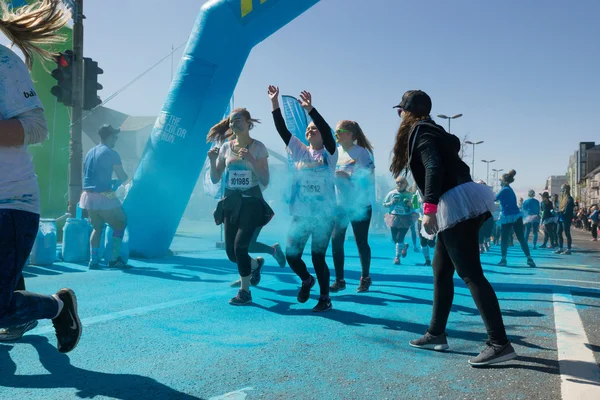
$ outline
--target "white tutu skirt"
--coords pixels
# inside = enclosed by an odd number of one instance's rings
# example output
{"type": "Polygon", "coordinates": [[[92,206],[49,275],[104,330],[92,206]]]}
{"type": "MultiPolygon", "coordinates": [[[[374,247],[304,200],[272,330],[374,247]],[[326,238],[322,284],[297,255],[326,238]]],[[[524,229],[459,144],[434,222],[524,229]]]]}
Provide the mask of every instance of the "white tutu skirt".
{"type": "Polygon", "coordinates": [[[443,194],[440,198],[437,212],[438,232],[451,228],[461,222],[478,217],[488,212],[492,213],[496,209],[494,192],[488,186],[472,182],[468,182],[455,187],[443,194]]]}
{"type": "Polygon", "coordinates": [[[540,216],[538,215],[528,215],[523,219],[524,224],[536,223],[540,223],[540,216]]]}
{"type": "Polygon", "coordinates": [[[500,216],[499,223],[501,225],[511,224],[516,222],[520,219],[524,217],[523,216],[521,212],[518,213],[513,215],[508,215],[508,216],[503,214],[500,216]]]}

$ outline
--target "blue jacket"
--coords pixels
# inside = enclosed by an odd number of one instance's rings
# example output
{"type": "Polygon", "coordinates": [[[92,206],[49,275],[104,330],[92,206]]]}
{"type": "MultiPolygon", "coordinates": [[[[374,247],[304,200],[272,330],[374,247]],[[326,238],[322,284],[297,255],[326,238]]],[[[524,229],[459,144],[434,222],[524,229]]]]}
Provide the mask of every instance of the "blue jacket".
{"type": "Polygon", "coordinates": [[[528,198],[528,199],[524,201],[522,208],[522,209],[526,216],[539,215],[540,213],[540,203],[537,199],[533,198],[528,198]]]}
{"type": "Polygon", "coordinates": [[[516,195],[513,190],[510,186],[504,186],[498,193],[495,200],[499,201],[502,209],[502,214],[505,216],[510,216],[515,215],[520,213],[520,210],[517,204],[517,200],[516,195]]]}

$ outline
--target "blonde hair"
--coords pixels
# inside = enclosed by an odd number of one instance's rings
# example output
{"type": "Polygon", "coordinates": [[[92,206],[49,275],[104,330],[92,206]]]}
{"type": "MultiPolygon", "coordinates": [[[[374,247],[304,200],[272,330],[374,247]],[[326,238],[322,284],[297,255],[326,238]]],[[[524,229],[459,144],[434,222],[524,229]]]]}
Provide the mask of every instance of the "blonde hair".
{"type": "Polygon", "coordinates": [[[373,153],[373,146],[366,136],[358,123],[354,121],[348,120],[343,120],[338,123],[339,128],[347,130],[351,132],[354,140],[356,140],[356,144],[366,149],[371,153],[373,153]]]}
{"type": "Polygon", "coordinates": [[[560,210],[563,211],[565,210],[568,202],[568,200],[571,195],[571,189],[570,185],[564,183],[563,188],[565,189],[565,193],[561,194],[560,201],[560,210]]]}
{"type": "Polygon", "coordinates": [[[250,124],[249,127],[250,130],[254,128],[255,124],[260,123],[260,120],[256,119],[252,119],[250,114],[247,109],[243,108],[237,108],[232,111],[228,117],[222,120],[211,128],[207,136],[207,143],[212,142],[222,143],[229,139],[234,134],[230,127],[230,123],[231,115],[235,114],[239,114],[249,121],[250,124]]]}
{"type": "Polygon", "coordinates": [[[2,15],[0,19],[0,31],[15,45],[22,51],[25,57],[25,62],[28,68],[32,69],[34,53],[51,61],[57,54],[40,46],[63,43],[66,39],[56,32],[66,25],[71,16],[70,12],[64,9],[60,0],[42,0],[13,10],[6,4],[4,0],[0,0],[0,8],[2,15]]]}
{"type": "Polygon", "coordinates": [[[390,170],[394,177],[398,177],[407,166],[409,157],[409,144],[408,144],[410,133],[415,125],[419,122],[431,118],[428,116],[418,116],[408,111],[404,110],[401,124],[397,131],[395,143],[393,150],[393,158],[390,166],[390,170]]]}

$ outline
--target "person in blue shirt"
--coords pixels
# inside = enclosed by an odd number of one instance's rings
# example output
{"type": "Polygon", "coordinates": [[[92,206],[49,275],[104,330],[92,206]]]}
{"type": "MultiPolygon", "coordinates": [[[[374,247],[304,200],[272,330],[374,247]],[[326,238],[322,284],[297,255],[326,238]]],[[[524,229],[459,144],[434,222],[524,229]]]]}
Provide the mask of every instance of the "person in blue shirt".
{"type": "Polygon", "coordinates": [[[109,225],[113,231],[113,252],[109,267],[114,268],[126,268],[127,264],[120,258],[120,250],[122,241],[127,223],[127,217],[123,209],[121,202],[116,195],[112,177],[114,172],[121,184],[129,179],[123,168],[120,156],[114,149],[120,130],[104,124],[99,130],[100,144],[91,149],[86,155],[84,166],[83,190],[80,200],[80,208],[87,210],[93,229],[90,240],[91,256],[89,269],[98,269],[99,265],[98,249],[105,224],[109,225]]]}
{"type": "Polygon", "coordinates": [[[567,255],[571,254],[572,237],[571,236],[571,226],[574,214],[574,209],[575,205],[574,200],[571,196],[570,192],[571,188],[568,184],[564,184],[561,188],[561,194],[559,203],[557,208],[559,216],[558,229],[557,233],[558,239],[559,249],[554,252],[556,254],[562,254],[567,255]],[[564,241],[563,240],[563,231],[567,239],[567,249],[563,250],[564,241]]]}
{"type": "Polygon", "coordinates": [[[513,181],[516,174],[516,170],[512,170],[508,173],[503,175],[501,181],[502,188],[496,196],[496,200],[500,202],[502,213],[499,222],[501,226],[501,250],[502,258],[498,265],[502,266],[506,266],[507,262],[506,258],[507,254],[509,237],[513,229],[523,251],[527,258],[527,264],[532,267],[536,266],[530,254],[528,243],[525,241],[523,219],[522,214],[517,205],[517,199],[515,193],[510,186],[513,181]]]}
{"type": "Polygon", "coordinates": [[[592,241],[597,241],[598,239],[598,234],[599,214],[598,206],[594,205],[590,208],[589,221],[590,221],[592,237],[593,237],[592,241]]]}
{"type": "Polygon", "coordinates": [[[528,199],[523,202],[522,211],[525,217],[524,219],[525,229],[525,237],[527,244],[529,241],[529,236],[532,231],[533,233],[533,250],[537,249],[538,234],[539,230],[540,222],[540,203],[535,197],[535,190],[529,190],[528,195],[528,199]]]}

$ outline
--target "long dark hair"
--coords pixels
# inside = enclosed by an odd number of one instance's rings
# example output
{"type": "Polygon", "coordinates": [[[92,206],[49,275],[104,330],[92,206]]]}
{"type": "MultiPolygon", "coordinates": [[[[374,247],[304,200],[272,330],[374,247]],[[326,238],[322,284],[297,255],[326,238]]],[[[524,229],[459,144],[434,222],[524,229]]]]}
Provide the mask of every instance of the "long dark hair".
{"type": "Polygon", "coordinates": [[[410,134],[414,126],[420,121],[431,118],[428,116],[417,116],[414,114],[404,110],[402,121],[396,134],[395,144],[393,150],[393,158],[390,166],[390,170],[395,179],[397,178],[407,166],[409,157],[409,143],[408,143],[410,134]]]}

